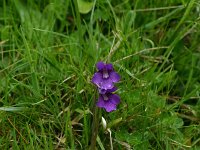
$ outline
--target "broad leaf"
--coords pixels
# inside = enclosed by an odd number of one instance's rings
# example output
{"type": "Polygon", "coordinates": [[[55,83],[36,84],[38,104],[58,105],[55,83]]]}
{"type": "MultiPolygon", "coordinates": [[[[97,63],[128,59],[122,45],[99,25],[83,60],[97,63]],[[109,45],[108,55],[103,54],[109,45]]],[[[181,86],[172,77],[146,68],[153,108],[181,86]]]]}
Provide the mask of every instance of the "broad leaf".
{"type": "Polygon", "coordinates": [[[91,10],[93,6],[93,2],[87,2],[83,0],[77,0],[78,8],[80,13],[86,14],[91,11],[91,10]]]}

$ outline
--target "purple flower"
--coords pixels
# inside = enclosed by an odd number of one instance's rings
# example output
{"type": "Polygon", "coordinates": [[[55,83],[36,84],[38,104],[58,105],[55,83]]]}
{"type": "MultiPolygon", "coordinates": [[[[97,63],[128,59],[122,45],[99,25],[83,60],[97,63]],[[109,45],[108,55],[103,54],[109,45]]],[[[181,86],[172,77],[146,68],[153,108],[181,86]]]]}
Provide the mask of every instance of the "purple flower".
{"type": "Polygon", "coordinates": [[[114,83],[118,82],[120,79],[120,78],[119,74],[114,71],[113,66],[112,64],[105,64],[102,62],[98,62],[96,65],[96,66],[98,70],[99,71],[95,73],[92,79],[92,82],[97,85],[98,88],[104,90],[112,89],[114,86],[113,82],[114,83]]]}
{"type": "Polygon", "coordinates": [[[118,95],[110,93],[106,93],[104,94],[99,94],[99,98],[97,103],[96,104],[98,107],[103,108],[108,112],[110,112],[115,110],[118,108],[116,108],[117,106],[120,102],[120,97],[118,95]]]}
{"type": "Polygon", "coordinates": [[[113,111],[117,109],[117,106],[120,102],[120,97],[117,95],[112,93],[118,89],[114,86],[114,83],[118,82],[120,79],[120,78],[119,74],[114,71],[113,66],[112,64],[106,64],[102,62],[98,62],[96,65],[98,72],[95,73],[92,79],[92,81],[98,88],[99,96],[98,101],[96,104],[98,107],[103,108],[108,112],[109,112],[113,111]]]}

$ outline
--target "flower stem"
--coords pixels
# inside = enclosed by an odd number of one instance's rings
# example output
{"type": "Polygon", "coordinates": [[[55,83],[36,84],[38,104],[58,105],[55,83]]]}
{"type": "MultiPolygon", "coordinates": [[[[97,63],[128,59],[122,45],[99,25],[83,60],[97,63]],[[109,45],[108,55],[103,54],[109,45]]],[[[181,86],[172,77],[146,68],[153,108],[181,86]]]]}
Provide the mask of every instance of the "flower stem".
{"type": "Polygon", "coordinates": [[[111,150],[113,150],[112,137],[111,133],[112,135],[112,133],[110,129],[107,129],[108,133],[109,131],[110,139],[110,146],[111,150]]]}
{"type": "Polygon", "coordinates": [[[94,105],[93,111],[93,115],[92,130],[91,141],[90,150],[95,150],[96,148],[95,149],[96,145],[96,141],[98,133],[99,123],[99,116],[100,118],[99,113],[99,109],[94,105]]]}

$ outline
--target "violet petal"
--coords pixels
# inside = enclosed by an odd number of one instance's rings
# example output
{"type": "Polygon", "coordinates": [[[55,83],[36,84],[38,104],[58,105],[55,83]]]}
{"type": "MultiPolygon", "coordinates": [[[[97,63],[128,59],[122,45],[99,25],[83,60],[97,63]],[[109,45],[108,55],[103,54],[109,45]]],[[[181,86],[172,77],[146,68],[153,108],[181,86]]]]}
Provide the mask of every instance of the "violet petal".
{"type": "Polygon", "coordinates": [[[110,77],[113,82],[118,82],[120,79],[120,75],[114,71],[113,71],[109,73],[109,79],[110,77]]]}
{"type": "Polygon", "coordinates": [[[104,107],[107,112],[109,112],[113,111],[117,109],[115,104],[113,104],[109,99],[107,102],[106,100],[104,107]]]}
{"type": "Polygon", "coordinates": [[[111,93],[116,91],[117,89],[117,87],[113,87],[112,89],[107,89],[107,91],[106,89],[107,93],[111,93]]]}
{"type": "Polygon", "coordinates": [[[114,87],[113,80],[112,82],[111,78],[106,78],[108,79],[103,79],[101,83],[100,82],[99,87],[106,90],[111,89],[114,87]]]}
{"type": "Polygon", "coordinates": [[[111,94],[109,97],[110,102],[111,102],[116,105],[120,103],[120,97],[119,96],[115,94],[111,94]]]}
{"type": "Polygon", "coordinates": [[[103,98],[103,96],[99,95],[98,102],[96,104],[98,107],[103,108],[105,108],[103,107],[107,104],[106,103],[103,98]]]}
{"type": "Polygon", "coordinates": [[[100,61],[100,62],[97,63],[96,66],[99,71],[103,71],[104,67],[105,69],[105,64],[104,63],[100,61]]]}
{"type": "Polygon", "coordinates": [[[105,67],[106,70],[111,71],[113,70],[113,65],[111,64],[106,64],[105,67]]]}
{"type": "Polygon", "coordinates": [[[105,94],[105,96],[108,96],[108,100],[104,100],[104,97],[101,93],[99,96],[98,102],[96,104],[98,107],[103,108],[108,112],[109,112],[113,111],[117,109],[117,104],[121,103],[120,102],[120,99],[118,95],[110,93],[109,94],[105,94]]]}
{"type": "Polygon", "coordinates": [[[92,79],[92,82],[97,85],[99,85],[102,81],[102,73],[98,72],[96,73],[95,73],[92,79]]]}
{"type": "Polygon", "coordinates": [[[112,89],[114,86],[113,82],[111,78],[108,78],[106,79],[102,77],[102,73],[100,72],[96,72],[98,73],[95,73],[92,79],[92,82],[98,86],[98,88],[105,89],[103,90],[112,89]]]}

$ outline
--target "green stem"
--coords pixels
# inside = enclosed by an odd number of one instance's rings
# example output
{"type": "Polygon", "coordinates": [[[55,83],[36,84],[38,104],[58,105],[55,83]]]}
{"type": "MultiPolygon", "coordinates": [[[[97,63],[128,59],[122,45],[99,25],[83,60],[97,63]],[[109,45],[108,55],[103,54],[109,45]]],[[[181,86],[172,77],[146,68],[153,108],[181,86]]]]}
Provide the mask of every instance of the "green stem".
{"type": "Polygon", "coordinates": [[[111,133],[112,135],[112,133],[110,129],[107,129],[108,133],[109,131],[110,141],[110,146],[111,150],[113,150],[112,137],[111,133]]]}
{"type": "Polygon", "coordinates": [[[95,150],[96,148],[95,149],[96,145],[96,141],[98,133],[99,123],[99,110],[94,104],[93,115],[92,130],[91,142],[90,149],[91,150],[95,150]]]}

